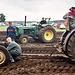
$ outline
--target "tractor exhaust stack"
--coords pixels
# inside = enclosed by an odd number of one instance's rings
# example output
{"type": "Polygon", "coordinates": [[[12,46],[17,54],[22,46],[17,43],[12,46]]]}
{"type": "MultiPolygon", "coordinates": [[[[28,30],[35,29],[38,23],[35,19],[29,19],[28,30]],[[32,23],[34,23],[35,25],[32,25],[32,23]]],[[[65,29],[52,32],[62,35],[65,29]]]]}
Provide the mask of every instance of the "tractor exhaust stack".
{"type": "Polygon", "coordinates": [[[23,26],[26,26],[26,15],[25,18],[25,25],[23,26]]]}

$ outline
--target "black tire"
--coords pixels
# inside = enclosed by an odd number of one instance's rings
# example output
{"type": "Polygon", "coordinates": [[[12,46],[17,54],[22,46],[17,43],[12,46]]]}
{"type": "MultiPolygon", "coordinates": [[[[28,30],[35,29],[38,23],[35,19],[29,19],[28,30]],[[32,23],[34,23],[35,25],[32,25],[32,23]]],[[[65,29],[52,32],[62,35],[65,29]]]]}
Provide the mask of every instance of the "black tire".
{"type": "Polygon", "coordinates": [[[20,43],[23,44],[30,42],[29,41],[29,36],[25,35],[21,35],[19,39],[20,43]]]}
{"type": "Polygon", "coordinates": [[[73,61],[75,61],[75,29],[73,30],[69,33],[65,39],[64,44],[64,50],[66,55],[73,61]]]}
{"type": "Polygon", "coordinates": [[[65,31],[62,35],[60,39],[60,43],[61,41],[63,43],[65,39],[69,32],[70,31],[65,31]]]}
{"type": "Polygon", "coordinates": [[[47,27],[42,28],[39,33],[39,38],[42,42],[49,43],[54,42],[56,37],[56,33],[55,29],[50,26],[45,26],[47,27]],[[47,33],[47,34],[46,35],[46,33],[47,33]],[[49,35],[49,36],[48,37],[48,35],[49,35]]]}
{"type": "Polygon", "coordinates": [[[10,56],[9,57],[9,53],[6,48],[0,45],[0,66],[2,66],[8,64],[10,56]]]}

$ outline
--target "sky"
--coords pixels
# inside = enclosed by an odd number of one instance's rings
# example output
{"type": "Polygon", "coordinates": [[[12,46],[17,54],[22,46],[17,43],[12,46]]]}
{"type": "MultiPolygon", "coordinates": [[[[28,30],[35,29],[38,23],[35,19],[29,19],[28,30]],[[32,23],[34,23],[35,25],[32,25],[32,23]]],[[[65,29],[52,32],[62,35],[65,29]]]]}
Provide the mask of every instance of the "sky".
{"type": "Polygon", "coordinates": [[[6,21],[24,21],[25,16],[27,16],[27,21],[40,21],[42,17],[49,18],[51,18],[51,20],[63,20],[63,16],[68,12],[69,12],[69,8],[74,7],[75,7],[75,0],[0,0],[0,13],[3,13],[6,17],[6,21]]]}

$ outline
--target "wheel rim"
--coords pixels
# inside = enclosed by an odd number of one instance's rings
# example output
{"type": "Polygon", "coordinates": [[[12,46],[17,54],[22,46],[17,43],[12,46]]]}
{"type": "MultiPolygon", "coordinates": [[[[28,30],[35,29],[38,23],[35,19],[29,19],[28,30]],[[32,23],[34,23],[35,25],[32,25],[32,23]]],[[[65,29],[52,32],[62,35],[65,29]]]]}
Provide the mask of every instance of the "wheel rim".
{"type": "Polygon", "coordinates": [[[6,58],[6,57],[4,53],[5,52],[0,51],[0,64],[4,63],[6,58]]]}
{"type": "Polygon", "coordinates": [[[23,38],[22,41],[22,43],[26,43],[27,42],[27,38],[23,38]]]}
{"type": "Polygon", "coordinates": [[[47,30],[44,34],[44,38],[47,40],[51,40],[53,37],[53,32],[51,30],[47,30]]]}

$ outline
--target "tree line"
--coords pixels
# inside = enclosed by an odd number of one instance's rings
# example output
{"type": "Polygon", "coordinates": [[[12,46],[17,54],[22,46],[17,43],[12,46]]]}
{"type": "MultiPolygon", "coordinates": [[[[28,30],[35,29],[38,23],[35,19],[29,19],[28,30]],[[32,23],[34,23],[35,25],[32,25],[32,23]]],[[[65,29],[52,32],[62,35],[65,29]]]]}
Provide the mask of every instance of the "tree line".
{"type": "Polygon", "coordinates": [[[5,22],[6,18],[5,20],[5,16],[2,12],[0,15],[0,22],[5,22]]]}

